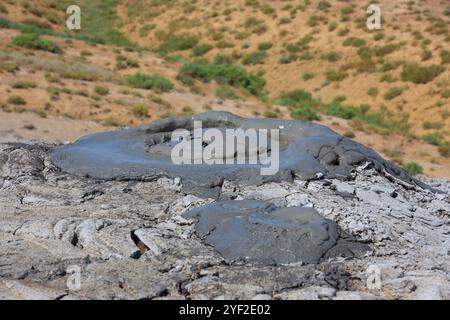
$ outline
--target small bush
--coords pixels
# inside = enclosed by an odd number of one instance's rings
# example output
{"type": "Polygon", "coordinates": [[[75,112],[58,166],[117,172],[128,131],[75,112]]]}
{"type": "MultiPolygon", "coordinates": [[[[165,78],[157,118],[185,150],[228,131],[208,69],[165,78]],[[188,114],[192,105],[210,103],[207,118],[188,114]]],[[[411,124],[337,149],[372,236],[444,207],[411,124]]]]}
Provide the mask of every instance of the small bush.
{"type": "Polygon", "coordinates": [[[341,59],[340,54],[334,51],[332,51],[321,55],[321,58],[330,62],[335,62],[341,59]]]}
{"type": "Polygon", "coordinates": [[[271,49],[273,45],[271,42],[263,42],[258,45],[258,50],[263,51],[265,51],[271,49]]]}
{"type": "Polygon", "coordinates": [[[0,13],[7,14],[8,12],[7,8],[1,3],[0,4],[0,13]]]}
{"type": "Polygon", "coordinates": [[[48,40],[42,38],[36,34],[22,34],[13,38],[12,41],[13,44],[24,48],[30,49],[39,50],[55,53],[63,53],[60,47],[54,43],[48,40]]]}
{"type": "Polygon", "coordinates": [[[354,132],[349,130],[349,131],[344,132],[343,135],[343,136],[351,139],[355,138],[355,134],[354,132]]]}
{"type": "Polygon", "coordinates": [[[422,139],[426,142],[433,145],[438,146],[440,145],[442,138],[440,134],[434,133],[429,133],[422,136],[422,139]]]}
{"type": "Polygon", "coordinates": [[[384,34],[382,32],[379,32],[375,33],[375,34],[373,38],[375,41],[378,41],[384,38],[384,34]]]}
{"type": "Polygon", "coordinates": [[[133,115],[136,117],[140,118],[144,118],[148,117],[148,114],[149,110],[148,106],[141,104],[137,104],[133,106],[131,110],[133,115]]]}
{"type": "Polygon", "coordinates": [[[439,122],[434,122],[426,121],[422,123],[423,130],[424,129],[428,130],[431,129],[441,129],[443,127],[443,123],[439,122]]]}
{"type": "Polygon", "coordinates": [[[202,56],[211,50],[212,50],[213,46],[209,44],[199,44],[201,45],[196,45],[192,50],[192,54],[197,57],[202,56]]]}
{"type": "Polygon", "coordinates": [[[377,47],[373,50],[375,55],[379,57],[383,57],[397,50],[401,47],[401,44],[388,44],[386,45],[381,47],[377,47]]]}
{"type": "Polygon", "coordinates": [[[128,76],[127,80],[127,84],[131,87],[143,89],[148,89],[157,91],[162,92],[166,92],[170,91],[174,89],[173,83],[169,80],[159,75],[148,75],[141,73],[137,73],[132,75],[128,76]]]}
{"type": "Polygon", "coordinates": [[[233,100],[238,98],[236,94],[235,94],[233,90],[226,86],[221,86],[216,89],[216,96],[222,99],[229,99],[233,100]]]}
{"type": "Polygon", "coordinates": [[[13,61],[0,61],[0,70],[3,70],[9,72],[14,72],[19,70],[19,67],[17,63],[13,61]]]}
{"type": "Polygon", "coordinates": [[[358,116],[359,115],[364,114],[366,111],[358,107],[347,105],[342,104],[338,102],[333,102],[331,103],[326,105],[324,109],[325,114],[349,120],[354,118],[358,116]]]}
{"type": "Polygon", "coordinates": [[[304,107],[295,108],[291,113],[291,117],[295,119],[302,120],[306,120],[310,121],[319,119],[317,110],[315,110],[312,108],[308,106],[304,106],[304,107]]]}
{"type": "Polygon", "coordinates": [[[311,93],[303,90],[293,90],[295,91],[286,92],[282,94],[276,99],[276,103],[283,106],[288,106],[296,108],[307,107],[312,107],[316,108],[320,105],[320,101],[317,100],[312,97],[311,93]]]}
{"type": "Polygon", "coordinates": [[[442,50],[440,53],[441,61],[442,64],[449,64],[450,62],[450,51],[446,50],[442,50]]]}
{"type": "Polygon", "coordinates": [[[343,45],[345,46],[362,47],[366,45],[366,41],[363,39],[355,37],[351,37],[344,40],[343,45]]]}
{"type": "Polygon", "coordinates": [[[21,97],[15,95],[8,98],[7,103],[14,105],[26,105],[26,101],[21,97]]]}
{"type": "Polygon", "coordinates": [[[329,7],[330,9],[331,5],[328,1],[324,0],[320,0],[318,4],[317,9],[321,10],[322,11],[326,11],[329,7]]]}
{"type": "Polygon", "coordinates": [[[386,100],[391,100],[399,96],[403,93],[403,89],[402,88],[394,87],[392,88],[391,88],[385,93],[384,98],[386,100]]]}
{"type": "Polygon", "coordinates": [[[450,141],[446,141],[439,144],[438,150],[441,155],[445,157],[450,157],[450,141]]]}
{"type": "Polygon", "coordinates": [[[401,75],[403,81],[408,81],[412,82],[416,84],[425,84],[433,80],[437,77],[444,71],[443,67],[438,65],[424,66],[419,66],[413,63],[408,64],[404,65],[401,75]]]}
{"type": "Polygon", "coordinates": [[[32,81],[18,81],[12,84],[12,88],[19,89],[27,89],[36,88],[36,83],[32,81]]]}
{"type": "Polygon", "coordinates": [[[257,51],[247,55],[242,59],[242,63],[245,65],[254,65],[263,63],[264,59],[267,57],[267,53],[264,51],[257,51]]]}
{"type": "Polygon", "coordinates": [[[367,94],[370,96],[374,97],[378,95],[378,89],[374,87],[372,87],[368,89],[367,94]]]}
{"type": "Polygon", "coordinates": [[[99,95],[103,96],[109,94],[109,88],[108,88],[104,86],[95,86],[94,88],[94,92],[99,95]]]}
{"type": "Polygon", "coordinates": [[[441,92],[441,97],[446,99],[450,98],[450,89],[446,89],[441,92]]]}
{"type": "Polygon", "coordinates": [[[314,78],[315,75],[313,73],[305,72],[302,76],[303,80],[306,81],[307,81],[314,78]]]}
{"type": "Polygon", "coordinates": [[[238,88],[242,88],[248,91],[253,95],[260,96],[264,94],[263,89],[266,83],[266,81],[259,75],[250,74],[241,66],[229,63],[208,63],[204,61],[192,61],[184,64],[181,68],[177,77],[180,80],[185,83],[192,82],[192,79],[196,79],[207,82],[214,80],[221,84],[227,84],[238,88]]]}
{"type": "Polygon", "coordinates": [[[409,162],[402,165],[402,168],[407,171],[410,175],[415,175],[423,173],[423,167],[419,164],[416,162],[409,162]]]}
{"type": "Polygon", "coordinates": [[[431,51],[429,50],[423,50],[421,55],[421,59],[422,61],[426,61],[431,59],[433,55],[431,51]]]}
{"type": "Polygon", "coordinates": [[[341,8],[341,11],[340,11],[342,15],[348,15],[354,12],[354,10],[352,6],[348,6],[341,8]]]}
{"type": "Polygon", "coordinates": [[[345,71],[335,70],[330,70],[326,72],[326,79],[329,81],[334,81],[338,82],[344,80],[348,75],[345,71]]]}
{"type": "Polygon", "coordinates": [[[263,20],[258,19],[254,17],[248,17],[244,23],[244,26],[249,32],[254,33],[260,35],[266,32],[267,31],[267,27],[264,22],[263,20]]]}
{"type": "Polygon", "coordinates": [[[290,56],[281,56],[279,59],[279,63],[282,64],[287,64],[291,63],[291,59],[290,56]]]}
{"type": "Polygon", "coordinates": [[[123,55],[117,55],[116,58],[116,68],[119,70],[130,68],[137,68],[139,67],[139,63],[135,60],[129,58],[123,55]]]}
{"type": "Polygon", "coordinates": [[[380,78],[380,82],[386,82],[391,83],[396,81],[397,80],[393,75],[389,74],[383,74],[380,78]]]}

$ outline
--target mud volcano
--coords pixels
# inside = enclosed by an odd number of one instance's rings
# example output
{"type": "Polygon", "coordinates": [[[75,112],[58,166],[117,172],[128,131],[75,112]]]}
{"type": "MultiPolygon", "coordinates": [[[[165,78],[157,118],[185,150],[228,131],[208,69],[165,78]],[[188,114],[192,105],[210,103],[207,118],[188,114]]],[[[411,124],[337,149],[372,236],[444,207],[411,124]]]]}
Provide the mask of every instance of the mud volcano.
{"type": "Polygon", "coordinates": [[[163,177],[181,177],[184,190],[203,197],[217,197],[224,179],[248,185],[256,185],[271,181],[291,181],[295,178],[309,180],[322,177],[329,178],[348,179],[353,168],[358,165],[368,162],[379,172],[408,185],[426,186],[408,175],[405,171],[385,160],[371,149],[342,136],[324,126],[305,121],[295,121],[254,118],[250,119],[242,118],[228,112],[209,112],[192,116],[163,119],[140,127],[88,135],[71,144],[55,148],[51,155],[52,159],[62,170],[72,174],[102,179],[129,180],[153,180],[163,177]],[[174,144],[170,137],[173,131],[179,129],[194,130],[194,121],[202,121],[204,129],[215,128],[222,130],[229,128],[246,130],[250,128],[261,129],[279,129],[279,171],[275,175],[262,176],[260,164],[210,164],[174,164],[170,157],[170,151],[174,144]]]}
{"type": "Polygon", "coordinates": [[[197,219],[196,232],[207,244],[211,245],[225,258],[231,262],[236,261],[257,263],[267,265],[275,265],[300,262],[307,263],[315,263],[334,257],[359,257],[371,250],[368,245],[356,242],[353,238],[342,231],[337,224],[329,220],[322,218],[314,208],[300,207],[276,208],[273,204],[261,201],[251,200],[240,200],[238,201],[219,201],[190,211],[184,214],[185,217],[197,219]]]}

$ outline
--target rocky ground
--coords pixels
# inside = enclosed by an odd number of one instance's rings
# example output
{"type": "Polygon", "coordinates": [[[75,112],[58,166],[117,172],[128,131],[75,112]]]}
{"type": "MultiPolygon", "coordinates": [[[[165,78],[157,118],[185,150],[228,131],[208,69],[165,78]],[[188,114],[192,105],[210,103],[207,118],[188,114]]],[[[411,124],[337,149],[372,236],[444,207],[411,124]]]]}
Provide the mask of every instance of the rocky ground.
{"type": "Polygon", "coordinates": [[[278,206],[301,206],[314,207],[324,217],[337,222],[341,228],[372,248],[373,252],[359,259],[333,259],[317,264],[295,264],[271,266],[230,263],[195,235],[194,221],[181,216],[188,210],[214,201],[183,193],[180,179],[161,179],[151,182],[100,181],[71,176],[60,171],[49,160],[48,153],[53,144],[15,142],[0,144],[0,299],[289,299],[450,299],[450,181],[422,179],[444,193],[436,193],[412,188],[380,175],[368,166],[361,166],[354,172],[354,181],[320,180],[308,182],[271,183],[260,186],[240,186],[226,181],[222,187],[220,199],[253,199],[271,202],[278,206]]]}

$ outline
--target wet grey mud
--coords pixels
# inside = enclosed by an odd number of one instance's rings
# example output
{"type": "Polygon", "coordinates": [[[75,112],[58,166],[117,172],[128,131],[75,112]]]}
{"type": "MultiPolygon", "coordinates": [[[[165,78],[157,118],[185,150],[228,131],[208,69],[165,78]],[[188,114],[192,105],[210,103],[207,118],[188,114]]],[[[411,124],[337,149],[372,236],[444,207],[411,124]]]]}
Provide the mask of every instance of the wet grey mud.
{"type": "Polygon", "coordinates": [[[349,179],[355,166],[368,162],[379,172],[412,185],[426,186],[417,180],[412,178],[403,170],[383,158],[371,149],[340,135],[324,126],[305,121],[295,121],[268,119],[245,119],[228,112],[207,112],[193,116],[163,119],[141,127],[110,132],[97,133],[86,136],[73,143],[56,148],[51,155],[52,159],[57,166],[66,172],[77,175],[109,180],[132,180],[151,181],[163,177],[181,177],[184,190],[203,197],[217,197],[224,180],[233,181],[247,185],[259,185],[266,182],[293,181],[295,179],[310,180],[320,178],[336,178],[344,180],[349,179]],[[250,128],[259,129],[279,129],[279,172],[273,175],[263,176],[260,171],[262,164],[196,164],[175,164],[171,161],[170,151],[174,144],[170,136],[175,129],[194,130],[194,121],[202,121],[204,129],[215,128],[221,130],[228,128],[246,130],[250,128]]]}
{"type": "Polygon", "coordinates": [[[343,257],[352,258],[361,256],[370,251],[370,246],[355,241],[352,237],[344,233],[335,222],[322,218],[314,208],[300,207],[278,208],[270,203],[253,200],[237,200],[235,201],[219,201],[187,212],[184,216],[188,218],[194,218],[198,220],[195,228],[197,235],[204,239],[206,243],[212,245],[223,256],[230,261],[235,261],[257,263],[268,265],[275,265],[293,263],[316,263],[330,258],[343,257]]]}

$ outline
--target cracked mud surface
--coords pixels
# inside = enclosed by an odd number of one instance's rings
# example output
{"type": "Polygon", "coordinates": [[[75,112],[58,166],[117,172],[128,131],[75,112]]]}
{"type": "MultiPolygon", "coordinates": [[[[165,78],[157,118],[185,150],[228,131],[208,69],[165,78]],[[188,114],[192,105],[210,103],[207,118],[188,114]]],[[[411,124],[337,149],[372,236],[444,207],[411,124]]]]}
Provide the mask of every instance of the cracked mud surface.
{"type": "Polygon", "coordinates": [[[187,211],[214,202],[212,198],[201,198],[185,191],[179,178],[162,178],[150,182],[136,181],[106,181],[74,176],[60,171],[51,161],[49,153],[53,146],[39,143],[0,144],[0,298],[69,299],[214,299],[219,298],[242,299],[422,299],[427,298],[450,299],[450,205],[448,181],[423,180],[444,193],[435,193],[412,186],[404,187],[404,181],[381,175],[371,166],[361,165],[352,172],[350,181],[327,178],[308,182],[297,179],[254,186],[225,180],[220,188],[219,200],[255,200],[269,202],[278,207],[313,207],[324,218],[335,222],[342,230],[373,249],[372,254],[354,259],[334,257],[318,263],[292,263],[276,265],[262,265],[228,260],[197,235],[194,221],[184,216],[187,211]],[[77,290],[68,290],[66,283],[69,277],[67,268],[75,265],[81,269],[81,287],[77,290]],[[380,288],[367,287],[371,271],[377,269],[381,276],[380,288]]]}

